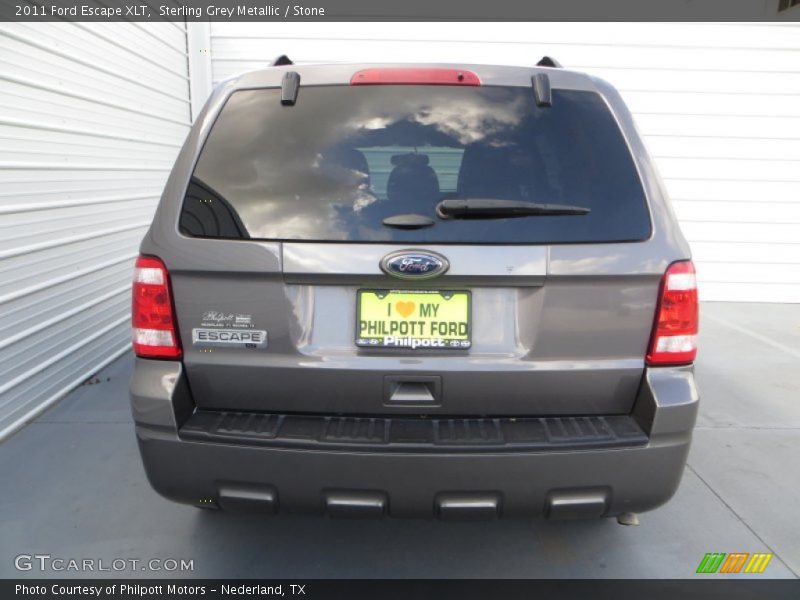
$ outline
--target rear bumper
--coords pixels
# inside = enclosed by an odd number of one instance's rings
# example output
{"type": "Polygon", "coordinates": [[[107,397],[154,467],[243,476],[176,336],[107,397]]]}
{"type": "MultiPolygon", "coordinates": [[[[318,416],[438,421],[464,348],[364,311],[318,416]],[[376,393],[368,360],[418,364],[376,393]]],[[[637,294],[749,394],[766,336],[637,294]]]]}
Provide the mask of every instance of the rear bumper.
{"type": "Polygon", "coordinates": [[[266,512],[307,512],[337,516],[374,516],[464,518],[489,518],[497,516],[596,517],[651,510],[668,500],[678,487],[685,464],[699,401],[691,367],[648,370],[631,416],[648,437],[627,446],[624,441],[608,446],[520,450],[512,446],[503,451],[485,449],[405,448],[299,446],[288,444],[200,439],[179,433],[194,409],[178,363],[138,360],[131,389],[133,410],[140,450],[149,480],[156,491],[173,500],[202,506],[245,507],[266,512]]]}

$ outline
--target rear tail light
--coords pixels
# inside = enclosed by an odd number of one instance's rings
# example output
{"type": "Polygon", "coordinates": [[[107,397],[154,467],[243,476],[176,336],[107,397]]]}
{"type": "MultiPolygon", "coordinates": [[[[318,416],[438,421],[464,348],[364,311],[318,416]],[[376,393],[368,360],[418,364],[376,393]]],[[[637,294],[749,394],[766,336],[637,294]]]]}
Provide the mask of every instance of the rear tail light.
{"type": "Polygon", "coordinates": [[[481,86],[481,81],[477,74],[471,71],[459,69],[433,68],[415,68],[398,67],[394,68],[374,68],[362,70],[355,73],[350,80],[350,85],[448,85],[481,86]]]}
{"type": "Polygon", "coordinates": [[[132,292],[132,309],[133,347],[137,356],[148,358],[167,358],[176,359],[181,357],[182,353],[175,325],[175,317],[171,294],[168,271],[161,260],[155,257],[141,256],[136,260],[132,292]]]}
{"type": "Polygon", "coordinates": [[[648,366],[680,365],[692,363],[695,359],[697,351],[697,339],[699,320],[698,300],[695,270],[692,261],[681,261],[670,264],[661,282],[660,293],[649,350],[646,357],[648,366]]]}

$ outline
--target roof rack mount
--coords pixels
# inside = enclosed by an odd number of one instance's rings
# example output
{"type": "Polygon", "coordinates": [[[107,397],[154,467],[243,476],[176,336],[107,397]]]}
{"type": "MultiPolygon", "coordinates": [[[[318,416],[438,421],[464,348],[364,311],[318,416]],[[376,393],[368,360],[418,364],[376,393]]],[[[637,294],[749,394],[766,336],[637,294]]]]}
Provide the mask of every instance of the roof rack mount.
{"type": "Polygon", "coordinates": [[[555,59],[549,56],[543,56],[536,65],[542,67],[558,68],[562,68],[562,65],[555,59]]]}
{"type": "Polygon", "coordinates": [[[279,66],[293,65],[294,63],[286,54],[282,54],[273,59],[269,65],[270,67],[279,66]]]}

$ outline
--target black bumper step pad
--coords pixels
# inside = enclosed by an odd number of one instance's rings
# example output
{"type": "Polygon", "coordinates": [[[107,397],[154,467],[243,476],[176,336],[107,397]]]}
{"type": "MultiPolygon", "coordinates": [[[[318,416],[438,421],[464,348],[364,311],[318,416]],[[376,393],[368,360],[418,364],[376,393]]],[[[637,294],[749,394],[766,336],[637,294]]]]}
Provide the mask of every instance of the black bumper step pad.
{"type": "Polygon", "coordinates": [[[281,447],[311,448],[321,450],[355,449],[381,451],[459,452],[534,451],[627,447],[647,445],[648,438],[633,418],[626,416],[581,416],[537,418],[483,417],[443,418],[312,415],[228,412],[197,410],[178,431],[181,438],[187,440],[281,447]]]}

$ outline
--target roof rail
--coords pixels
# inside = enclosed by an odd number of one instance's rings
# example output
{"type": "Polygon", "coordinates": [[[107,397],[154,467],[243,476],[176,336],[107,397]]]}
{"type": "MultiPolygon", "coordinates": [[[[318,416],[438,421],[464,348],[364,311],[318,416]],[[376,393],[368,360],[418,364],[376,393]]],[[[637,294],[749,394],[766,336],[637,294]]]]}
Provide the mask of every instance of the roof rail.
{"type": "Polygon", "coordinates": [[[269,65],[270,67],[279,66],[292,65],[295,63],[286,55],[280,55],[273,59],[269,65]]]}
{"type": "Polygon", "coordinates": [[[562,68],[562,65],[555,59],[549,56],[543,56],[537,64],[537,66],[557,68],[562,68]]]}

